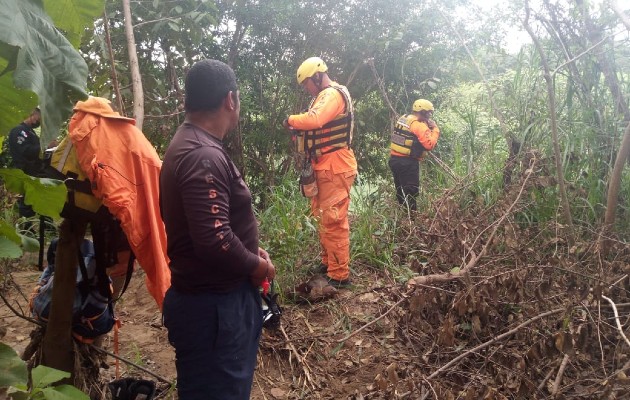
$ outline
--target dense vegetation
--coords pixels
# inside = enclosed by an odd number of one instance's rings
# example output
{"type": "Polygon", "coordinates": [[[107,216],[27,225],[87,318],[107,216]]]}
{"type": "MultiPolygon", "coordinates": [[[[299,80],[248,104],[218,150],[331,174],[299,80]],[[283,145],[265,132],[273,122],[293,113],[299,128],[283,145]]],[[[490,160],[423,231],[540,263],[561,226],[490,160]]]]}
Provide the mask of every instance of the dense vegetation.
{"type": "MultiPolygon", "coordinates": [[[[31,23],[18,29],[28,37],[42,30],[53,45],[52,54],[68,63],[52,68],[31,68],[24,55],[43,63],[47,43],[20,42],[0,33],[0,68],[8,71],[0,80],[0,126],[4,135],[38,102],[53,123],[42,130],[42,143],[64,134],[63,126],[74,102],[89,94],[110,98],[116,110],[141,122],[144,133],[161,153],[183,118],[183,78],[194,61],[215,57],[233,66],[239,81],[242,101],[240,126],[229,139],[228,147],[254,194],[264,242],[280,270],[279,284],[289,289],[318,258],[315,224],[295,184],[297,157],[281,124],[286,115],[304,108],[309,100],[295,82],[295,69],[306,58],[316,54],[327,60],[331,77],[349,88],[355,104],[356,120],[353,147],[360,166],[360,176],[353,196],[352,237],[353,271],[384,273],[400,284],[418,275],[456,274],[483,263],[485,274],[497,277],[496,282],[463,280],[462,286],[501,287],[507,303],[517,308],[524,297],[510,298],[516,293],[533,295],[541,286],[531,286],[530,276],[513,276],[503,270],[555,265],[580,274],[579,282],[558,283],[557,276],[542,274],[546,290],[534,298],[545,297],[550,287],[564,292],[565,285],[610,290],[621,284],[619,298],[626,298],[627,277],[620,266],[628,263],[630,233],[630,110],[628,106],[630,54],[630,19],[614,2],[518,1],[487,8],[466,0],[449,0],[437,3],[418,0],[279,0],[249,1],[201,0],[61,1],[9,0],[7,10],[0,10],[0,32],[10,30],[14,15],[46,22],[49,15],[57,28],[31,23]],[[394,204],[393,186],[387,164],[389,131],[398,115],[407,112],[417,97],[432,100],[442,135],[435,151],[422,162],[420,212],[411,214],[394,204]],[[135,46],[130,52],[129,31],[125,31],[125,6],[129,6],[135,46]],[[28,86],[33,76],[44,77],[42,87],[28,86]],[[136,67],[142,82],[132,79],[136,67]]],[[[446,299],[427,292],[409,308],[426,313],[425,300],[442,306],[443,316],[430,321],[441,333],[440,345],[453,346],[453,326],[459,326],[464,337],[482,332],[473,316],[485,313],[483,330],[500,326],[475,300],[467,299],[463,291],[446,299]]],[[[0,256],[20,256],[16,247],[21,241],[11,229],[19,222],[4,195],[0,228],[0,256]]],[[[1,174],[13,191],[24,191],[24,179],[4,170],[1,174]]],[[[54,216],[56,210],[40,210],[54,216]]],[[[445,361],[436,356],[430,363],[445,361]]]]}

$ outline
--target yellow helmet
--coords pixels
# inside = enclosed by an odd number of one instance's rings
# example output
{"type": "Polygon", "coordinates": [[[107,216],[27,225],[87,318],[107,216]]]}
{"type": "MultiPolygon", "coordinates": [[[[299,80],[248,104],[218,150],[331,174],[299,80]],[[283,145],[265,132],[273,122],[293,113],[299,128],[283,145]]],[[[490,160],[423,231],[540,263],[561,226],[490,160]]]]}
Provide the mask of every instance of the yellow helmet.
{"type": "Polygon", "coordinates": [[[413,104],[413,110],[414,112],[425,111],[434,111],[434,107],[432,103],[430,101],[423,99],[417,99],[413,104]]]}
{"type": "Polygon", "coordinates": [[[328,68],[322,59],[318,57],[310,57],[301,64],[297,71],[297,80],[299,84],[302,84],[304,80],[313,76],[318,72],[326,72],[328,68]]]}

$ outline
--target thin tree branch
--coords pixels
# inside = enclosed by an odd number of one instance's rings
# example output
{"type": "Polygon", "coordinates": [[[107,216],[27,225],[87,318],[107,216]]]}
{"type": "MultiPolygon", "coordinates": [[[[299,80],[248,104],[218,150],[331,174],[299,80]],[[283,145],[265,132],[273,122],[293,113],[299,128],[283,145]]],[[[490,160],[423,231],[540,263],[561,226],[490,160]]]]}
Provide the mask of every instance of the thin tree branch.
{"type": "Polygon", "coordinates": [[[89,344],[88,346],[93,349],[97,351],[108,355],[114,358],[134,367],[156,378],[161,381],[172,385],[173,381],[165,378],[139,365],[124,358],[106,350],[93,344],[89,344]]]}
{"type": "Polygon", "coordinates": [[[393,106],[390,101],[388,96],[382,79],[379,77],[375,67],[373,58],[371,58],[365,61],[370,66],[371,70],[383,97],[389,108],[392,116],[397,116],[398,114],[393,106]]]}
{"type": "Polygon", "coordinates": [[[164,21],[176,21],[180,19],[181,18],[174,18],[166,17],[168,18],[163,18],[147,21],[141,22],[132,26],[134,29],[141,26],[148,24],[153,23],[164,21]]]}
{"type": "Polygon", "coordinates": [[[549,379],[553,373],[554,369],[550,369],[546,376],[543,379],[538,386],[536,391],[538,392],[542,390],[545,387],[546,383],[549,379]]]}
{"type": "Polygon", "coordinates": [[[620,322],[617,308],[614,302],[609,298],[603,295],[601,297],[609,302],[613,310],[617,327],[620,334],[623,338],[628,346],[630,346],[630,341],[625,334],[622,327],[620,322]]]}
{"type": "Polygon", "coordinates": [[[305,374],[306,382],[310,383],[311,387],[315,389],[312,378],[309,371],[310,369],[308,365],[292,343],[289,339],[287,334],[282,324],[280,324],[280,329],[284,336],[290,348],[294,353],[296,358],[301,365],[303,370],[305,374]]]}
{"type": "Polygon", "coordinates": [[[468,273],[486,253],[488,248],[492,241],[497,231],[514,208],[520,199],[525,189],[527,183],[534,169],[534,162],[529,167],[525,178],[518,194],[508,209],[501,218],[478,234],[473,243],[470,247],[471,249],[462,260],[462,265],[470,255],[470,259],[460,271],[451,273],[449,272],[442,274],[435,274],[416,277],[409,280],[407,284],[411,287],[420,284],[424,285],[439,282],[445,282],[460,278],[468,274],[468,273]],[[480,238],[483,233],[492,227],[493,229],[479,255],[476,255],[473,250],[474,246],[480,238]]]}
{"type": "Polygon", "coordinates": [[[544,50],[538,38],[534,33],[529,24],[530,8],[528,0],[525,0],[525,17],[523,22],[523,26],[530,36],[539,55],[543,70],[543,76],[545,80],[547,89],[550,122],[551,122],[552,139],[558,180],[558,186],[560,194],[562,212],[565,224],[568,226],[568,243],[570,248],[575,242],[573,221],[567,194],[563,169],[562,156],[559,145],[555,91],[553,85],[553,80],[544,50]]]}
{"type": "Polygon", "coordinates": [[[565,354],[560,366],[553,385],[552,392],[551,392],[553,399],[557,396],[565,369],[570,357],[569,356],[568,354],[565,354]]]}
{"type": "Polygon", "coordinates": [[[111,74],[112,80],[112,84],[114,88],[115,93],[118,106],[118,111],[122,116],[126,116],[124,109],[123,102],[116,71],[114,55],[112,47],[109,25],[109,21],[106,10],[103,14],[103,22],[105,33],[105,39],[110,61],[111,74]]]}
{"type": "Polygon", "coordinates": [[[18,317],[30,322],[39,326],[45,326],[45,324],[39,321],[32,318],[26,316],[22,313],[17,311],[8,301],[0,291],[0,297],[8,308],[18,317]]]}
{"type": "Polygon", "coordinates": [[[161,119],[168,118],[180,115],[186,112],[184,111],[180,111],[173,113],[169,114],[155,115],[145,115],[145,119],[161,119]]]}
{"type": "Polygon", "coordinates": [[[444,365],[427,377],[427,379],[433,379],[452,366],[456,364],[461,360],[476,352],[485,348],[492,344],[512,335],[521,329],[543,318],[565,311],[565,308],[560,308],[540,314],[520,324],[516,327],[504,333],[461,354],[446,364],[444,365]]]}
{"type": "Polygon", "coordinates": [[[598,47],[607,41],[611,37],[613,37],[620,32],[610,34],[601,40],[597,43],[588,48],[581,53],[571,59],[568,60],[554,69],[553,73],[552,71],[550,76],[554,77],[557,73],[560,70],[566,66],[578,60],[589,53],[594,49],[598,47]]]}
{"type": "Polygon", "coordinates": [[[438,10],[451,29],[458,38],[475,67],[482,80],[483,85],[488,95],[493,113],[499,122],[500,128],[505,139],[510,141],[510,135],[503,119],[503,115],[500,113],[499,108],[496,104],[492,91],[485,77],[485,75],[480,65],[468,47],[465,41],[459,32],[452,23],[452,18],[449,18],[439,7],[438,10]]]}
{"type": "Polygon", "coordinates": [[[381,314],[380,316],[364,325],[358,329],[352,332],[343,338],[336,341],[340,343],[344,342],[365,329],[370,326],[382,319],[407,299],[407,295],[411,294],[414,291],[412,290],[404,294],[402,298],[388,309],[385,313],[381,314]]]}

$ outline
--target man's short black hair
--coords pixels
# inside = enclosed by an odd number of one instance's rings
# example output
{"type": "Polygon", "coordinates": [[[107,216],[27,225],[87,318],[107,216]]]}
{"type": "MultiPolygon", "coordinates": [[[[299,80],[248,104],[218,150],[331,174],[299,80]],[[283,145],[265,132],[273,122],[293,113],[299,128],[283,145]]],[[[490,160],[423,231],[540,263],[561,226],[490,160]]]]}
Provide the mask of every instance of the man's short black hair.
{"type": "Polygon", "coordinates": [[[194,64],[187,74],[185,81],[185,109],[187,112],[206,111],[212,111],[217,110],[223,100],[230,91],[235,92],[237,91],[236,77],[233,70],[226,64],[218,60],[206,59],[194,64]]]}

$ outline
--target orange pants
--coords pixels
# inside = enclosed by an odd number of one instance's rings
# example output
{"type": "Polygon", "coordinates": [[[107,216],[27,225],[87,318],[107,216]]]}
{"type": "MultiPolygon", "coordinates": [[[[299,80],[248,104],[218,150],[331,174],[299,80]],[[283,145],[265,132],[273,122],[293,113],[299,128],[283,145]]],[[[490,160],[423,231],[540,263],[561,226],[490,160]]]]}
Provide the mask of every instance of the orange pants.
{"type": "Polygon", "coordinates": [[[327,266],[327,274],[331,279],[344,280],[349,277],[350,246],[348,212],[350,201],[350,189],[358,172],[352,171],[338,174],[334,174],[329,170],[315,171],[318,190],[318,195],[311,199],[311,210],[319,223],[319,235],[321,247],[321,262],[327,266]]]}

